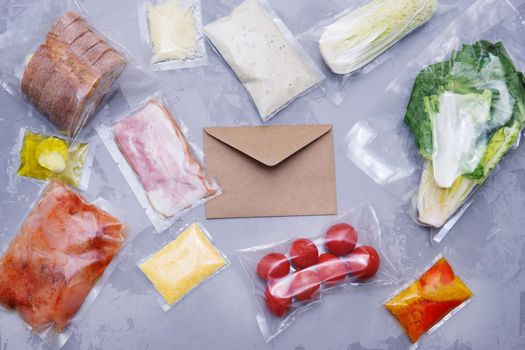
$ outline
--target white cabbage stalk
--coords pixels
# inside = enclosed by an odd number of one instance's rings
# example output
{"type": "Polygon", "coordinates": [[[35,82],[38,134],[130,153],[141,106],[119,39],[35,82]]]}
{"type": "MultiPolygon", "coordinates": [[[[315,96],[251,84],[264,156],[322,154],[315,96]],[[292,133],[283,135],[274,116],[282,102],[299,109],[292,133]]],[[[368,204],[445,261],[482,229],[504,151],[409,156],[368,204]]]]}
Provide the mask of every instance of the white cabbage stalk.
{"type": "Polygon", "coordinates": [[[417,209],[418,219],[421,223],[435,227],[440,227],[456,212],[476,186],[482,181],[471,180],[463,176],[458,177],[450,188],[442,188],[437,185],[434,178],[432,163],[427,161],[422,172],[417,199],[417,209]]]}
{"type": "Polygon", "coordinates": [[[320,51],[326,63],[334,73],[341,74],[351,73],[361,68],[379,56],[413,30],[429,21],[437,10],[439,5],[439,0],[372,0],[372,1],[342,17],[331,24],[325,29],[319,41],[320,51]]]}

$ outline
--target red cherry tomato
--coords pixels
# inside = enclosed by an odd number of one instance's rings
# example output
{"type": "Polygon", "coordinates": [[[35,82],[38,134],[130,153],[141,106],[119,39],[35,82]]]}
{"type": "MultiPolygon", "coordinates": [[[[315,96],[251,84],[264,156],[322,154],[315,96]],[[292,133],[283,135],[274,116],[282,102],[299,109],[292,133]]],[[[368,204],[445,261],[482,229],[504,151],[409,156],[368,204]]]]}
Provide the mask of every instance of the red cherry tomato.
{"type": "Polygon", "coordinates": [[[269,253],[262,258],[259,262],[256,270],[257,274],[261,279],[265,280],[278,278],[286,276],[290,270],[290,264],[287,257],[283,254],[279,253],[269,253]]]}
{"type": "Polygon", "coordinates": [[[357,243],[358,239],[357,233],[354,227],[348,224],[344,223],[332,225],[326,232],[325,235],[325,246],[328,251],[338,256],[342,256],[350,253],[355,247],[357,243]]]}
{"type": "Polygon", "coordinates": [[[290,257],[293,264],[296,268],[301,269],[311,266],[317,263],[318,259],[318,251],[316,246],[311,240],[307,239],[296,239],[292,244],[290,251],[290,257]]]}
{"type": "Polygon", "coordinates": [[[324,253],[319,256],[319,261],[316,266],[316,270],[319,277],[321,281],[330,284],[336,284],[342,281],[346,278],[347,272],[347,268],[344,262],[336,256],[330,253],[324,253]]]}
{"type": "Polygon", "coordinates": [[[315,294],[319,291],[321,281],[315,271],[308,269],[306,270],[302,270],[296,271],[293,277],[291,284],[290,291],[291,295],[295,297],[298,301],[305,301],[313,298],[315,294]]]}
{"type": "Polygon", "coordinates": [[[292,302],[292,299],[289,295],[289,286],[290,282],[283,279],[273,281],[265,288],[265,302],[268,309],[272,314],[279,317],[283,317],[288,311],[292,302]]]}
{"type": "Polygon", "coordinates": [[[353,252],[344,258],[348,269],[348,273],[352,276],[359,279],[366,279],[370,278],[375,275],[379,268],[380,263],[380,259],[379,255],[376,250],[372,247],[368,246],[361,246],[351,251],[353,252]]]}

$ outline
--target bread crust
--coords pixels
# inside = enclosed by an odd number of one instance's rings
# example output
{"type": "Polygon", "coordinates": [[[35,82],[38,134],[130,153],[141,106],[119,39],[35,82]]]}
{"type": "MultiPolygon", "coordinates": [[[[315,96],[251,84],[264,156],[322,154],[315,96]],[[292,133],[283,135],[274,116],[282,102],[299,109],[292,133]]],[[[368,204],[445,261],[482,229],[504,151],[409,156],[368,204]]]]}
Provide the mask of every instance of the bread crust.
{"type": "Polygon", "coordinates": [[[21,84],[22,91],[53,124],[73,138],[85,122],[93,113],[103,98],[111,89],[114,82],[126,65],[126,59],[120,54],[101,36],[90,28],[89,24],[80,16],[71,12],[67,12],[54,23],[46,37],[45,42],[38,47],[25,68],[21,84]]]}

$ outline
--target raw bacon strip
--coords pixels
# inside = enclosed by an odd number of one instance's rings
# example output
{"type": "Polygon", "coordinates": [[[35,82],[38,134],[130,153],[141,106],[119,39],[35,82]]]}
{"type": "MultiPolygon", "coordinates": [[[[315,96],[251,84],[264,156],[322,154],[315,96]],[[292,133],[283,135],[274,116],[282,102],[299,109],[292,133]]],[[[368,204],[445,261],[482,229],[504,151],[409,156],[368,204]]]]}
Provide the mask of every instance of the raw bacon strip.
{"type": "Polygon", "coordinates": [[[138,175],[153,208],[166,217],[170,217],[200,200],[216,193],[218,189],[206,177],[200,164],[192,155],[188,144],[183,134],[176,124],[170,112],[158,100],[150,100],[144,108],[114,126],[115,138],[120,149],[133,169],[138,175]]]}
{"type": "Polygon", "coordinates": [[[125,226],[115,218],[93,205],[88,204],[72,190],[58,182],[51,182],[33,209],[26,218],[17,235],[10,244],[9,248],[0,261],[0,304],[17,310],[23,319],[35,330],[54,324],[59,331],[65,328],[70,320],[77,312],[90,291],[120,248],[124,240],[123,231],[125,226]]]}
{"type": "Polygon", "coordinates": [[[75,136],[87,120],[94,112],[104,97],[110,90],[115,80],[125,67],[126,62],[123,56],[118,53],[98,34],[92,30],[84,19],[76,14],[68,12],[59,18],[51,28],[44,43],[37,49],[27,64],[21,83],[22,90],[33,103],[60,129],[67,132],[68,136],[75,136]]]}

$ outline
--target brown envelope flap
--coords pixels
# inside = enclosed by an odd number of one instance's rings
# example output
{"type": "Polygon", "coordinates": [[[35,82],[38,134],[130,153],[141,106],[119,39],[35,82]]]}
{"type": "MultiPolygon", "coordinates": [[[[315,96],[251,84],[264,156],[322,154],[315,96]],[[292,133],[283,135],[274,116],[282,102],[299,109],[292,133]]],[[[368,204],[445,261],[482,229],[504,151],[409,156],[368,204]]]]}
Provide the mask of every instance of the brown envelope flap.
{"type": "Polygon", "coordinates": [[[275,166],[303,148],[327,133],[332,129],[332,125],[323,124],[325,125],[297,125],[275,126],[252,126],[230,127],[217,127],[203,128],[207,134],[232,147],[254,159],[268,166],[275,166]]]}

